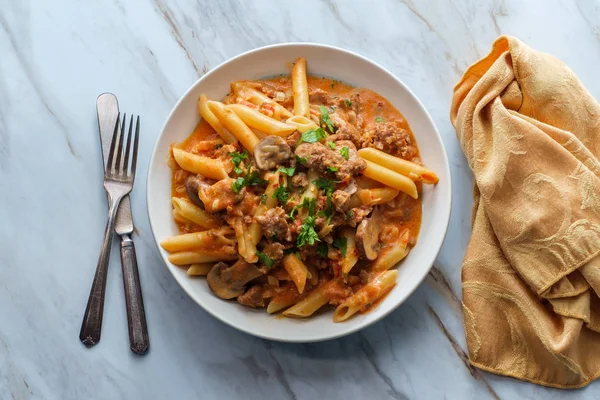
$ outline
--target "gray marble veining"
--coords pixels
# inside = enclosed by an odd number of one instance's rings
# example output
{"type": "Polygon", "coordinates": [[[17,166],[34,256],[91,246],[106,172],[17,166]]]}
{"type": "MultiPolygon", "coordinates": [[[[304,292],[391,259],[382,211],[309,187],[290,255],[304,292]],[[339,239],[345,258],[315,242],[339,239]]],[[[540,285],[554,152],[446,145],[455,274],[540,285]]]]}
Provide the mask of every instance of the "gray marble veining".
{"type": "Polygon", "coordinates": [[[0,275],[0,399],[268,398],[279,399],[341,398],[345,399],[598,398],[598,383],[572,393],[549,389],[474,370],[466,360],[460,301],[460,266],[470,233],[472,179],[448,118],[452,88],[468,65],[487,53],[493,40],[501,33],[516,35],[535,48],[551,53],[569,64],[595,97],[600,99],[600,0],[538,0],[448,1],[385,0],[368,2],[335,0],[292,2],[276,0],[235,1],[201,0],[25,1],[0,0],[0,275]],[[76,340],[105,221],[106,209],[94,106],[97,95],[107,90],[116,93],[124,110],[140,110],[143,126],[138,172],[145,175],[152,147],[166,116],[179,96],[200,76],[228,58],[258,46],[289,41],[314,41],[351,49],[382,64],[410,86],[430,112],[443,137],[452,168],[454,199],[449,233],[432,273],[406,303],[384,320],[356,334],[333,341],[307,345],[269,342],[238,332],[213,319],[184,294],[163,265],[152,240],[145,209],[144,176],[140,176],[132,194],[138,255],[152,345],[150,355],[138,358],[129,352],[122,286],[116,249],[109,277],[102,344],[88,351],[76,340]]]}

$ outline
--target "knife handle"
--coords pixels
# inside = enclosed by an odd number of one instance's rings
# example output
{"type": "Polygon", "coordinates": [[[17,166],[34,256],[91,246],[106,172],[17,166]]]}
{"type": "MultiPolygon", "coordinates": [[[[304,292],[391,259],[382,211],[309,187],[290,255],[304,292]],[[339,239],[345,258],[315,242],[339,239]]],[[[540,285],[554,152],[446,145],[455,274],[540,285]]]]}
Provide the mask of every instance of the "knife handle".
{"type": "Polygon", "coordinates": [[[123,235],[121,238],[121,256],[124,287],[130,344],[130,348],[132,352],[141,355],[147,353],[149,346],[149,339],[142,294],[138,270],[137,261],[134,243],[129,235],[123,235]]]}

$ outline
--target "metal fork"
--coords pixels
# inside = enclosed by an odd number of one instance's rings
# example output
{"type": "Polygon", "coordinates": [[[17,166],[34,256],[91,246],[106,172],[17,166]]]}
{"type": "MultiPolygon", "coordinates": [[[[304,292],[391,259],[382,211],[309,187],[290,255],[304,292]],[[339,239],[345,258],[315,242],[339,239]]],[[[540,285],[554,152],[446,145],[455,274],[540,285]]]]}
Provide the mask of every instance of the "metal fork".
{"type": "Polygon", "coordinates": [[[104,187],[108,195],[109,210],[107,223],[98,262],[79,337],[83,344],[89,347],[100,342],[107,274],[113,233],[117,210],[122,198],[130,193],[134,182],[136,167],[139,136],[139,115],[136,120],[135,135],[132,143],[133,115],[129,127],[126,146],[124,146],[125,138],[125,114],[121,125],[119,115],[115,127],[104,177],[104,187]]]}

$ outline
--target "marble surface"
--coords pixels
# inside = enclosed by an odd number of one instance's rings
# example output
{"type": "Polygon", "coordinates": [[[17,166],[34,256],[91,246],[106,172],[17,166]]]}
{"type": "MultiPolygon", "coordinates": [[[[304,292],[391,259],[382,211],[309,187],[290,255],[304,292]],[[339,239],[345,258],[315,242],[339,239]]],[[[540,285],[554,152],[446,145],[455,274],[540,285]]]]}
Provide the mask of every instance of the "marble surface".
{"type": "Polygon", "coordinates": [[[600,98],[600,0],[556,1],[418,1],[414,0],[348,1],[247,1],[197,0],[28,1],[0,0],[0,331],[0,399],[124,399],[151,398],[350,399],[579,398],[599,398],[600,382],[572,393],[550,389],[477,371],[467,365],[460,302],[460,264],[469,238],[472,178],[448,118],[452,88],[468,65],[487,53],[493,40],[501,33],[516,35],[535,48],[551,53],[568,63],[596,98],[600,98]],[[329,342],[302,345],[274,343],[245,335],[215,320],[189,299],[161,262],[151,236],[145,206],[145,174],[152,147],[166,116],[180,95],[200,76],[229,57],[259,46],[288,41],[314,41],[351,49],[380,63],[404,81],[425,104],[442,134],[452,168],[454,199],[449,233],[431,274],[409,300],[387,318],[357,334],[329,342]],[[106,216],[95,107],[95,97],[107,90],[118,95],[122,110],[142,114],[143,133],[138,179],[132,195],[138,253],[151,341],[151,352],[140,358],[129,352],[118,252],[113,252],[108,284],[102,342],[90,351],[82,346],[77,337],[94,270],[106,216]]]}

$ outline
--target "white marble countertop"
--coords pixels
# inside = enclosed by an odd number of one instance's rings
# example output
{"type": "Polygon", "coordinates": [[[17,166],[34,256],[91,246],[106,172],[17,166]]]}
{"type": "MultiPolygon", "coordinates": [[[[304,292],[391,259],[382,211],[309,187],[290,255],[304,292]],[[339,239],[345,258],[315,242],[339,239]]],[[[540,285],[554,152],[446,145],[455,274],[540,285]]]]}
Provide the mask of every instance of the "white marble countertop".
{"type": "Polygon", "coordinates": [[[501,33],[516,35],[533,47],[565,60],[596,98],[600,98],[600,0],[557,1],[410,1],[236,1],[201,0],[26,1],[0,0],[0,300],[0,399],[123,399],[150,398],[353,399],[528,398],[598,398],[600,382],[572,393],[549,389],[477,371],[467,365],[460,307],[460,267],[469,236],[472,180],[448,117],[452,89],[467,66],[487,53],[493,40],[501,33]],[[299,345],[270,342],[245,335],[212,318],[185,295],[160,260],[149,230],[145,200],[145,174],[153,145],[165,118],[177,99],[199,76],[226,59],[258,46],[288,41],[314,41],[351,49],[382,64],[406,83],[425,104],[442,134],[452,167],[454,199],[449,233],[432,273],[409,300],[387,318],[357,334],[324,343],[299,345]],[[143,123],[139,175],[132,196],[138,253],[151,341],[151,353],[141,358],[129,352],[121,275],[117,251],[113,252],[108,284],[103,335],[100,345],[87,350],[77,338],[96,262],[106,217],[95,107],[96,96],[106,90],[118,95],[122,110],[140,112],[143,123]]]}

